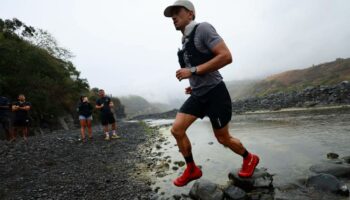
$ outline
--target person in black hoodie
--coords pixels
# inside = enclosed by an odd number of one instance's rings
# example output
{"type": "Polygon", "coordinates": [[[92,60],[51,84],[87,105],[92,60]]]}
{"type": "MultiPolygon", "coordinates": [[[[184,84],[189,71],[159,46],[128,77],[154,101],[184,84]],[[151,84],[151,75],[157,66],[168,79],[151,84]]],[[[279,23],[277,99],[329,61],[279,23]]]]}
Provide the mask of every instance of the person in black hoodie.
{"type": "Polygon", "coordinates": [[[80,101],[78,108],[79,117],[81,128],[81,140],[84,141],[85,141],[85,127],[87,127],[88,131],[88,135],[89,139],[92,139],[92,127],[91,129],[92,114],[93,106],[89,103],[88,98],[87,96],[81,96],[80,101]]]}

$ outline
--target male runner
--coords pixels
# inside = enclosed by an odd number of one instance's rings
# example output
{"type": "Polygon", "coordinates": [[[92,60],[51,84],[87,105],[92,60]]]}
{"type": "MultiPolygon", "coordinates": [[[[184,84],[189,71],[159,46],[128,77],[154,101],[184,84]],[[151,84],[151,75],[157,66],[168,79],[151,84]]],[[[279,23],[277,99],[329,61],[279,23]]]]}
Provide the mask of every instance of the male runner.
{"type": "Polygon", "coordinates": [[[224,41],[218,34],[212,25],[206,22],[198,23],[194,21],[196,15],[194,6],[189,0],[178,0],[174,4],[167,7],[164,11],[164,16],[172,18],[175,28],[183,33],[182,40],[182,49],[178,51],[178,56],[181,69],[176,71],[176,76],[178,80],[189,79],[190,87],[185,88],[185,93],[190,95],[180,109],[173,124],[171,131],[177,142],[179,148],[186,161],[187,166],[183,174],[172,182],[177,186],[183,186],[196,179],[200,178],[202,174],[201,170],[197,167],[193,159],[191,148],[191,144],[186,134],[188,127],[198,118],[209,117],[212,125],[213,130],[218,142],[222,144],[243,157],[243,164],[241,169],[238,173],[240,177],[251,177],[255,169],[259,162],[259,157],[248,152],[237,138],[232,137],[229,132],[229,124],[232,114],[232,104],[229,94],[222,77],[218,70],[232,62],[231,54],[224,41]]]}
{"type": "Polygon", "coordinates": [[[114,105],[110,98],[106,96],[105,97],[105,93],[103,89],[100,89],[98,93],[100,98],[96,102],[96,109],[99,109],[101,112],[101,116],[100,114],[101,120],[101,122],[104,128],[105,136],[105,140],[110,140],[108,125],[111,124],[112,134],[111,138],[116,139],[120,137],[116,134],[116,124],[115,119],[113,113],[111,109],[112,107],[113,109],[114,105]]]}

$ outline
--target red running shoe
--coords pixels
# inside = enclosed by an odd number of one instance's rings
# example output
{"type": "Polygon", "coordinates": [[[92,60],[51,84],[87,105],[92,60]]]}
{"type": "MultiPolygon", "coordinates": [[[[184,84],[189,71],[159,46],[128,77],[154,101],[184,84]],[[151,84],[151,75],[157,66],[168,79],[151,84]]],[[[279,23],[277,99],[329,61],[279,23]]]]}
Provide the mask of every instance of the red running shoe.
{"type": "Polygon", "coordinates": [[[241,169],[238,174],[240,177],[244,178],[248,178],[252,176],[257,165],[258,165],[259,161],[259,157],[256,155],[249,153],[247,157],[244,159],[243,160],[243,164],[241,169]]]}
{"type": "Polygon", "coordinates": [[[175,186],[181,187],[186,185],[193,180],[199,179],[202,175],[202,171],[193,163],[194,164],[189,164],[182,175],[174,180],[173,182],[175,186]]]}

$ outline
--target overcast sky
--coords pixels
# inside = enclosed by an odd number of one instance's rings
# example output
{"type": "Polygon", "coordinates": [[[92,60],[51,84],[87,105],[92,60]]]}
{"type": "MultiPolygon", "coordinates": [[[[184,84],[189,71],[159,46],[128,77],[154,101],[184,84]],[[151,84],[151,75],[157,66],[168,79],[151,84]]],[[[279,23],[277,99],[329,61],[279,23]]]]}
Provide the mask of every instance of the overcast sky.
{"type": "MultiPolygon", "coordinates": [[[[175,71],[179,68],[176,53],[181,44],[180,39],[182,34],[174,29],[171,19],[163,16],[163,9],[175,0],[76,0],[0,0],[0,18],[6,19],[15,17],[29,25],[49,31],[58,41],[60,45],[72,51],[76,57],[72,60],[83,78],[87,78],[91,87],[105,88],[106,92],[117,96],[136,94],[143,96],[152,101],[168,102],[177,98],[185,98],[184,89],[188,85],[188,81],[178,82],[175,76],[175,71]]],[[[341,57],[345,58],[350,57],[350,0],[210,0],[193,0],[196,10],[196,22],[206,21],[212,24],[224,39],[233,56],[233,63],[220,70],[225,81],[259,78],[287,70],[307,67],[341,57]]]]}

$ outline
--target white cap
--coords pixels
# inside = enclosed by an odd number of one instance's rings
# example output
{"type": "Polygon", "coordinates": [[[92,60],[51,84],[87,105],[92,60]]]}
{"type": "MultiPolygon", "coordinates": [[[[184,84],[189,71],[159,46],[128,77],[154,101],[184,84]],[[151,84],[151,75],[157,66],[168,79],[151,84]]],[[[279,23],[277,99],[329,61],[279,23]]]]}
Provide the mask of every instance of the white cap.
{"type": "Polygon", "coordinates": [[[195,16],[195,10],[194,6],[191,1],[185,0],[178,0],[176,1],[175,1],[173,5],[168,6],[164,11],[164,15],[167,17],[172,17],[172,9],[175,7],[183,7],[190,11],[192,11],[195,16]]]}

